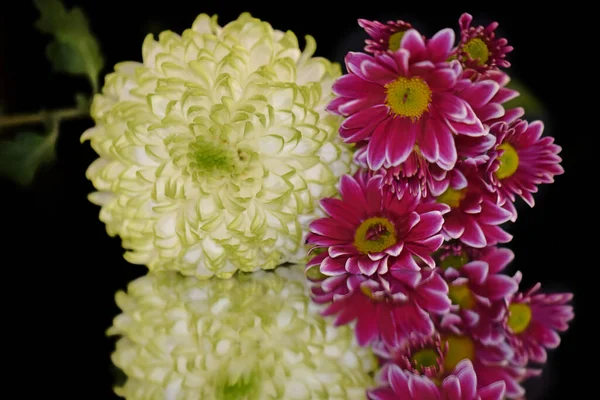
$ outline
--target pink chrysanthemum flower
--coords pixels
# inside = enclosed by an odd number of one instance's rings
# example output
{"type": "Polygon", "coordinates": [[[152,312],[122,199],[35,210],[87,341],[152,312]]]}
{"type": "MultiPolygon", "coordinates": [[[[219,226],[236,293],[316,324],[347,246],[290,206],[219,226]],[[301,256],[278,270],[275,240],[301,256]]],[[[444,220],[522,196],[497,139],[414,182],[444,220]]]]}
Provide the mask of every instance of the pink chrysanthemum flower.
{"type": "Polygon", "coordinates": [[[401,41],[406,31],[412,29],[412,25],[409,23],[401,20],[393,21],[387,21],[387,23],[383,23],[378,21],[371,21],[364,19],[359,19],[358,22],[359,26],[362,27],[371,38],[366,40],[365,51],[369,53],[378,54],[388,51],[395,51],[399,49],[401,41]]]}
{"type": "Polygon", "coordinates": [[[309,266],[319,264],[321,273],[328,276],[340,275],[345,273],[370,275],[387,273],[391,265],[416,266],[414,256],[432,267],[435,265],[431,255],[443,243],[443,237],[440,232],[443,222],[443,213],[449,211],[448,207],[421,203],[419,198],[412,196],[405,196],[399,199],[388,190],[381,190],[381,177],[377,176],[371,177],[367,171],[359,170],[354,177],[344,176],[341,180],[340,190],[342,199],[327,198],[321,201],[322,207],[329,217],[318,219],[311,223],[307,242],[314,245],[316,249],[323,248],[328,250],[316,256],[310,261],[309,266]]]}
{"type": "MultiPolygon", "coordinates": [[[[392,191],[402,197],[406,191],[415,196],[440,196],[450,185],[455,186],[460,183],[455,180],[462,179],[455,169],[447,171],[439,166],[426,160],[416,148],[401,165],[389,167],[384,166],[375,173],[382,176],[384,185],[390,186],[392,191]]],[[[482,82],[486,80],[495,82],[500,87],[490,101],[470,103],[476,115],[480,118],[483,124],[491,124],[498,121],[512,121],[522,116],[524,112],[522,108],[518,108],[505,111],[502,105],[518,96],[519,92],[506,87],[510,79],[508,75],[498,70],[488,72],[486,77],[480,74],[470,74],[464,73],[465,82],[473,81],[482,82]]],[[[463,135],[458,135],[454,137],[458,160],[472,162],[479,165],[489,161],[488,153],[496,143],[496,137],[490,133],[486,135],[474,137],[463,135]]],[[[357,149],[355,153],[355,163],[368,169],[368,140],[357,144],[357,149]]]]}
{"type": "Polygon", "coordinates": [[[344,325],[356,320],[355,331],[358,343],[364,346],[380,340],[393,347],[410,334],[430,335],[435,331],[431,315],[440,315],[448,311],[450,303],[447,293],[448,287],[442,278],[430,268],[425,267],[420,270],[405,268],[392,269],[388,274],[371,276],[345,274],[327,278],[319,282],[312,289],[314,301],[318,303],[333,302],[324,310],[324,315],[336,315],[335,326],[344,325]]]}
{"type": "Polygon", "coordinates": [[[465,135],[474,137],[487,135],[488,131],[474,111],[472,102],[480,106],[490,101],[498,91],[499,85],[491,80],[476,82],[462,78],[462,68],[457,60],[446,62],[452,51],[454,36],[452,29],[444,29],[425,42],[417,30],[411,29],[405,33],[399,50],[372,56],[360,53],[349,53],[346,58],[346,65],[349,73],[339,78],[333,86],[333,91],[338,97],[327,106],[329,111],[347,117],[340,127],[340,134],[347,143],[367,142],[367,162],[370,169],[375,170],[397,166],[406,161],[413,152],[417,152],[429,162],[437,164],[446,171],[453,168],[458,158],[455,142],[455,136],[465,135]]]}
{"type": "Polygon", "coordinates": [[[456,185],[452,185],[441,195],[435,198],[436,201],[451,206],[451,211],[444,216],[445,220],[442,231],[447,240],[456,239],[469,246],[479,248],[509,242],[513,237],[499,226],[511,219],[512,213],[496,203],[496,196],[489,192],[483,183],[476,166],[466,163],[462,163],[457,166],[457,171],[461,172],[465,179],[456,185]]]}
{"type": "MultiPolygon", "coordinates": [[[[505,322],[505,327],[508,340],[515,352],[513,361],[519,365],[526,365],[528,361],[539,363],[545,363],[547,359],[546,349],[553,349],[559,346],[561,340],[558,332],[565,332],[569,326],[569,322],[574,318],[573,307],[567,304],[573,297],[572,293],[561,293],[549,294],[537,293],[542,286],[538,283],[525,293],[518,293],[507,301],[508,311],[505,322]]],[[[516,279],[520,282],[521,274],[517,272],[516,279]]]]}
{"type": "Polygon", "coordinates": [[[466,13],[459,18],[459,24],[461,31],[461,36],[458,48],[458,58],[465,68],[476,70],[480,73],[495,69],[499,67],[506,68],[510,67],[510,63],[505,58],[507,53],[512,51],[513,47],[508,45],[506,38],[497,38],[495,33],[498,23],[494,22],[485,27],[481,26],[473,27],[471,24],[473,18],[470,14],[466,13]]]}
{"type": "Polygon", "coordinates": [[[497,328],[505,315],[504,301],[518,290],[518,284],[513,278],[501,273],[514,258],[514,254],[510,249],[491,246],[481,249],[472,248],[458,243],[447,243],[438,251],[435,257],[439,272],[449,285],[449,296],[452,302],[451,312],[443,316],[440,323],[441,327],[459,333],[467,329],[476,337],[484,343],[491,344],[501,342],[504,338],[501,330],[497,328]]]}
{"type": "Polygon", "coordinates": [[[437,332],[428,337],[421,337],[414,335],[407,337],[395,347],[391,347],[382,342],[375,342],[372,347],[374,352],[378,357],[381,365],[394,364],[408,372],[425,377],[437,384],[441,383],[464,360],[470,360],[479,379],[478,387],[482,388],[495,382],[502,381],[506,386],[506,397],[511,399],[524,395],[524,390],[520,384],[529,373],[525,368],[512,366],[506,361],[512,357],[512,351],[506,343],[491,346],[487,346],[471,336],[465,334],[459,335],[448,332],[441,334],[437,332]]]}
{"type": "Polygon", "coordinates": [[[397,364],[388,364],[384,366],[378,375],[377,380],[381,387],[368,392],[368,398],[372,400],[497,400],[504,399],[505,387],[504,382],[499,381],[485,387],[478,389],[478,377],[474,371],[472,363],[467,359],[458,364],[454,371],[438,385],[433,381],[425,376],[420,375],[401,369],[397,364]]]}
{"type": "Polygon", "coordinates": [[[562,160],[559,154],[562,148],[554,143],[554,138],[549,136],[542,137],[544,126],[541,121],[529,122],[519,119],[512,123],[500,122],[491,125],[491,132],[496,138],[496,143],[493,151],[489,152],[490,160],[487,168],[488,176],[488,181],[497,191],[500,202],[509,201],[513,203],[518,195],[531,207],[535,205],[533,194],[538,191],[538,185],[553,183],[556,175],[564,174],[564,170],[560,164],[562,160]]]}

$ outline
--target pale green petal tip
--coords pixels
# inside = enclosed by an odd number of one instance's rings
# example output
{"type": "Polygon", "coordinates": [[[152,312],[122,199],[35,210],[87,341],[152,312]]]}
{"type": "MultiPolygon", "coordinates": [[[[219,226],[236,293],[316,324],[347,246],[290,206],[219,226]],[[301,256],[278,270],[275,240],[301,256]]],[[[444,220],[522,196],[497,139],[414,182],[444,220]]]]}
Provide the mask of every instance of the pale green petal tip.
{"type": "Polygon", "coordinates": [[[200,14],[182,35],[169,31],[145,37],[142,47],[142,62],[121,62],[106,77],[102,92],[94,97],[91,113],[96,125],[81,135],[81,141],[89,141],[99,157],[87,170],[86,175],[98,192],[90,197],[90,201],[101,206],[100,217],[110,235],[122,237],[126,261],[147,266],[153,272],[175,270],[185,275],[205,279],[213,277],[228,279],[238,271],[251,272],[305,259],[303,244],[309,222],[320,215],[318,204],[321,197],[334,195],[339,178],[353,169],[351,149],[339,139],[338,130],[341,120],[324,110],[333,97],[331,85],[341,72],[339,66],[321,57],[313,57],[316,47],[315,39],[307,35],[305,49],[300,50],[296,34],[273,29],[270,24],[243,12],[238,19],[220,26],[215,15],[200,14]]]}
{"type": "Polygon", "coordinates": [[[302,264],[280,267],[271,272],[239,273],[229,280],[202,281],[173,272],[150,274],[130,283],[126,292],[116,298],[123,313],[116,317],[109,332],[120,336],[111,360],[129,377],[123,386],[115,389],[117,394],[128,399],[168,398],[179,399],[203,398],[212,399],[254,398],[259,399],[347,399],[364,398],[365,391],[373,386],[372,374],[377,365],[376,358],[370,350],[357,344],[350,326],[334,327],[332,321],[321,316],[322,307],[311,302],[302,264]]]}

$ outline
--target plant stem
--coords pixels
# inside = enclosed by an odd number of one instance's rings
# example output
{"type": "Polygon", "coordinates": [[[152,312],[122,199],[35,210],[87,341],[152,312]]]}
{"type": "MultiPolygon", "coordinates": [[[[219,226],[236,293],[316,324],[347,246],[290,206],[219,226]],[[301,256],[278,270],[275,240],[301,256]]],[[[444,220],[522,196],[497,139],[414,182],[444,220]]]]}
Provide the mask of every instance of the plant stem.
{"type": "Polygon", "coordinates": [[[35,124],[44,123],[51,117],[61,120],[75,119],[89,116],[89,111],[77,109],[78,108],[69,108],[65,109],[61,109],[49,111],[41,111],[36,113],[28,114],[4,115],[0,115],[0,128],[12,127],[14,126],[35,124]]]}

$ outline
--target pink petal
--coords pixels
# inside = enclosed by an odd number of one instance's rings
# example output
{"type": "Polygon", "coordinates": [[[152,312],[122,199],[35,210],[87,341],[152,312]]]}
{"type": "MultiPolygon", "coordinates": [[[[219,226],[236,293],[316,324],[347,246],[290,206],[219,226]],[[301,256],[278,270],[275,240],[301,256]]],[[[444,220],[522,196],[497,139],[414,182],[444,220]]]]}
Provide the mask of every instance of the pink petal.
{"type": "MultiPolygon", "coordinates": [[[[410,399],[421,400],[439,400],[439,392],[433,381],[426,377],[417,375],[410,375],[409,380],[409,391],[411,396],[410,399]]],[[[400,396],[399,399],[403,399],[400,396]]]]}
{"type": "Polygon", "coordinates": [[[323,261],[320,266],[320,270],[324,275],[331,276],[343,275],[346,273],[345,268],[345,260],[335,259],[330,257],[326,257],[323,261]]]}
{"type": "Polygon", "coordinates": [[[402,39],[401,44],[401,48],[409,51],[412,56],[417,58],[423,54],[427,50],[422,36],[419,32],[414,29],[409,29],[411,30],[406,31],[402,39]]]}
{"type": "Polygon", "coordinates": [[[453,375],[451,375],[445,379],[442,384],[443,391],[444,395],[443,400],[472,400],[462,396],[462,393],[460,383],[457,377],[453,375]]]}
{"type": "Polygon", "coordinates": [[[430,115],[422,117],[417,123],[420,125],[417,129],[418,135],[418,140],[421,152],[424,158],[431,163],[437,162],[439,158],[439,146],[436,135],[436,130],[440,128],[433,117],[430,115]]]}
{"type": "Polygon", "coordinates": [[[332,87],[332,92],[338,96],[353,98],[361,98],[367,96],[375,96],[379,97],[382,104],[385,100],[385,91],[383,87],[377,84],[365,81],[357,76],[350,74],[346,74],[337,79],[332,87]]]}
{"type": "Polygon", "coordinates": [[[357,112],[345,119],[340,128],[340,135],[346,143],[356,143],[369,137],[383,120],[388,116],[388,108],[384,105],[380,105],[363,109],[357,112]]]}
{"type": "Polygon", "coordinates": [[[354,227],[346,221],[329,218],[321,218],[314,221],[310,224],[310,231],[314,233],[322,236],[340,240],[343,241],[353,241],[353,233],[354,227]]]}
{"type": "Polygon", "coordinates": [[[360,316],[357,320],[355,330],[357,340],[360,346],[366,346],[375,339],[376,339],[378,335],[377,322],[380,317],[376,307],[373,303],[369,301],[370,304],[359,314],[360,316]]]}
{"type": "Polygon", "coordinates": [[[349,273],[352,274],[356,274],[356,275],[361,273],[360,268],[358,262],[358,257],[349,257],[346,261],[344,269],[349,273]]]}
{"type": "Polygon", "coordinates": [[[379,266],[379,261],[373,261],[366,257],[363,257],[358,259],[358,265],[361,273],[367,276],[370,276],[374,274],[377,270],[379,266]]]}
{"type": "Polygon", "coordinates": [[[461,122],[451,121],[450,119],[449,123],[456,134],[464,135],[474,137],[484,136],[488,133],[488,129],[484,127],[478,118],[475,123],[469,124],[461,122]]]}
{"type": "Polygon", "coordinates": [[[442,124],[440,121],[436,121],[436,129],[435,133],[438,144],[439,150],[439,163],[441,163],[448,169],[453,168],[457,161],[458,156],[454,140],[453,135],[450,130],[446,124],[442,124]]]}
{"type": "Polygon", "coordinates": [[[464,90],[460,93],[461,97],[465,100],[474,108],[478,108],[482,107],[486,104],[495,96],[498,91],[500,87],[497,83],[491,80],[482,80],[484,81],[477,82],[473,84],[464,90]]]}
{"type": "Polygon", "coordinates": [[[387,128],[391,131],[388,137],[388,142],[386,148],[386,159],[388,166],[397,166],[406,161],[409,155],[412,153],[416,140],[418,124],[413,123],[409,118],[394,118],[389,120],[390,122],[387,128]]]}
{"type": "Polygon", "coordinates": [[[464,220],[465,224],[465,229],[460,239],[464,243],[472,247],[479,248],[484,248],[487,244],[485,234],[479,225],[473,218],[467,218],[464,220]]]}
{"type": "Polygon", "coordinates": [[[339,199],[331,198],[326,198],[321,201],[321,205],[325,212],[330,216],[335,219],[344,220],[353,225],[357,225],[360,221],[356,211],[351,205],[339,199]]]}
{"type": "Polygon", "coordinates": [[[435,106],[442,114],[455,121],[460,121],[464,120],[467,116],[467,110],[468,104],[462,99],[450,93],[438,93],[435,97],[435,106]]]}
{"type": "Polygon", "coordinates": [[[396,396],[394,399],[406,397],[406,398],[410,398],[409,381],[409,375],[403,371],[396,365],[392,364],[388,371],[388,380],[396,396]]]}
{"type": "Polygon", "coordinates": [[[455,85],[457,81],[457,76],[454,70],[450,68],[444,68],[442,69],[438,69],[434,71],[429,75],[428,84],[432,89],[437,90],[447,90],[455,85]]]}
{"type": "Polygon", "coordinates": [[[464,232],[465,228],[458,216],[451,212],[445,216],[445,220],[443,228],[446,233],[449,236],[454,239],[458,239],[464,232]]]}
{"type": "Polygon", "coordinates": [[[486,256],[485,259],[488,263],[490,267],[490,273],[497,273],[503,270],[508,264],[514,260],[515,255],[513,251],[507,248],[494,248],[494,250],[489,252],[486,256]]]}
{"type": "Polygon", "coordinates": [[[518,285],[513,278],[506,275],[496,274],[498,275],[490,275],[486,283],[486,292],[487,297],[491,300],[499,300],[511,295],[515,293],[518,289],[518,285]]]}
{"type": "Polygon", "coordinates": [[[488,272],[489,268],[487,263],[483,261],[473,261],[466,264],[461,269],[468,275],[469,281],[477,285],[481,285],[485,280],[488,276],[488,272]]]}
{"type": "Polygon", "coordinates": [[[478,390],[478,394],[482,400],[502,400],[505,395],[506,385],[504,381],[499,381],[478,390]]]}
{"type": "Polygon", "coordinates": [[[420,215],[420,219],[416,226],[411,229],[405,241],[417,241],[422,239],[426,239],[438,233],[441,229],[444,222],[443,216],[439,212],[435,211],[430,211],[432,212],[427,212],[420,215]]]}
{"type": "Polygon", "coordinates": [[[395,78],[395,74],[391,71],[378,64],[372,56],[363,53],[353,52],[349,52],[345,59],[346,65],[349,72],[356,75],[362,79],[373,83],[384,84],[389,82],[395,78]]]}
{"type": "Polygon", "coordinates": [[[421,275],[420,271],[416,271],[408,268],[393,268],[389,271],[393,277],[397,279],[401,282],[412,288],[414,288],[418,285],[421,280],[421,275]]]}
{"type": "Polygon", "coordinates": [[[445,61],[450,53],[455,40],[455,34],[453,30],[449,28],[438,31],[428,42],[427,45],[431,58],[437,62],[440,61],[445,61]]]}
{"type": "Polygon", "coordinates": [[[475,399],[477,390],[477,378],[471,362],[468,359],[467,362],[461,361],[457,366],[455,370],[455,374],[460,382],[463,399],[475,399]]]}
{"type": "Polygon", "coordinates": [[[340,190],[341,195],[345,202],[355,205],[355,207],[360,208],[364,210],[368,210],[368,205],[364,196],[363,190],[356,180],[349,175],[345,175],[341,177],[340,190]]]}
{"type": "Polygon", "coordinates": [[[391,133],[389,129],[392,119],[388,118],[381,122],[373,133],[367,149],[367,162],[371,170],[378,170],[383,166],[386,156],[386,148],[388,143],[389,137],[391,133]]]}
{"type": "Polygon", "coordinates": [[[330,247],[329,246],[328,252],[330,257],[334,258],[346,255],[351,255],[356,254],[358,253],[356,249],[353,244],[346,244],[344,245],[334,245],[330,247]]]}
{"type": "Polygon", "coordinates": [[[478,219],[481,223],[489,225],[497,225],[502,224],[510,220],[512,216],[511,212],[488,201],[485,202],[485,207],[482,207],[482,210],[478,217],[478,219]]]}

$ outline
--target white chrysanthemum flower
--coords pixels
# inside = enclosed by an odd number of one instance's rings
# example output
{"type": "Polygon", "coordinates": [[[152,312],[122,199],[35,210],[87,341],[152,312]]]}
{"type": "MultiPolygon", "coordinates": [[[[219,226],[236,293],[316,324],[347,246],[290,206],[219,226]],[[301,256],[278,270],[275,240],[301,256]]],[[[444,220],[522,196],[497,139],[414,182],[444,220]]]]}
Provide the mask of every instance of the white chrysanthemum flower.
{"type": "Polygon", "coordinates": [[[331,85],[341,73],[340,66],[320,57],[312,57],[316,46],[313,38],[307,37],[307,48],[302,52],[293,33],[279,31],[246,13],[224,27],[218,25],[216,19],[203,14],[181,35],[163,31],[156,42],[149,34],[143,45],[143,63],[122,62],[107,76],[103,92],[95,97],[91,113],[97,125],[84,134],[100,157],[88,169],[87,176],[98,191],[89,196],[92,202],[101,206],[100,216],[111,236],[119,235],[126,250],[125,259],[136,264],[145,264],[152,270],[177,269],[187,276],[228,278],[237,270],[252,271],[261,266],[268,270],[284,262],[301,262],[305,257],[304,238],[308,224],[319,212],[318,199],[335,194],[338,177],[351,171],[351,152],[338,137],[339,118],[327,113],[324,108],[332,98],[331,85]]]}
{"type": "Polygon", "coordinates": [[[170,271],[150,274],[130,283],[127,293],[119,292],[115,298],[123,313],[116,317],[108,334],[121,335],[111,359],[128,377],[125,385],[115,390],[119,395],[128,399],[209,399],[213,400],[326,399],[331,400],[364,399],[372,383],[371,373],[376,367],[375,357],[368,348],[359,347],[349,326],[334,328],[333,323],[320,315],[321,307],[310,300],[307,281],[300,265],[278,268],[274,271],[260,271],[253,274],[238,274],[232,279],[199,280],[170,271]]]}

